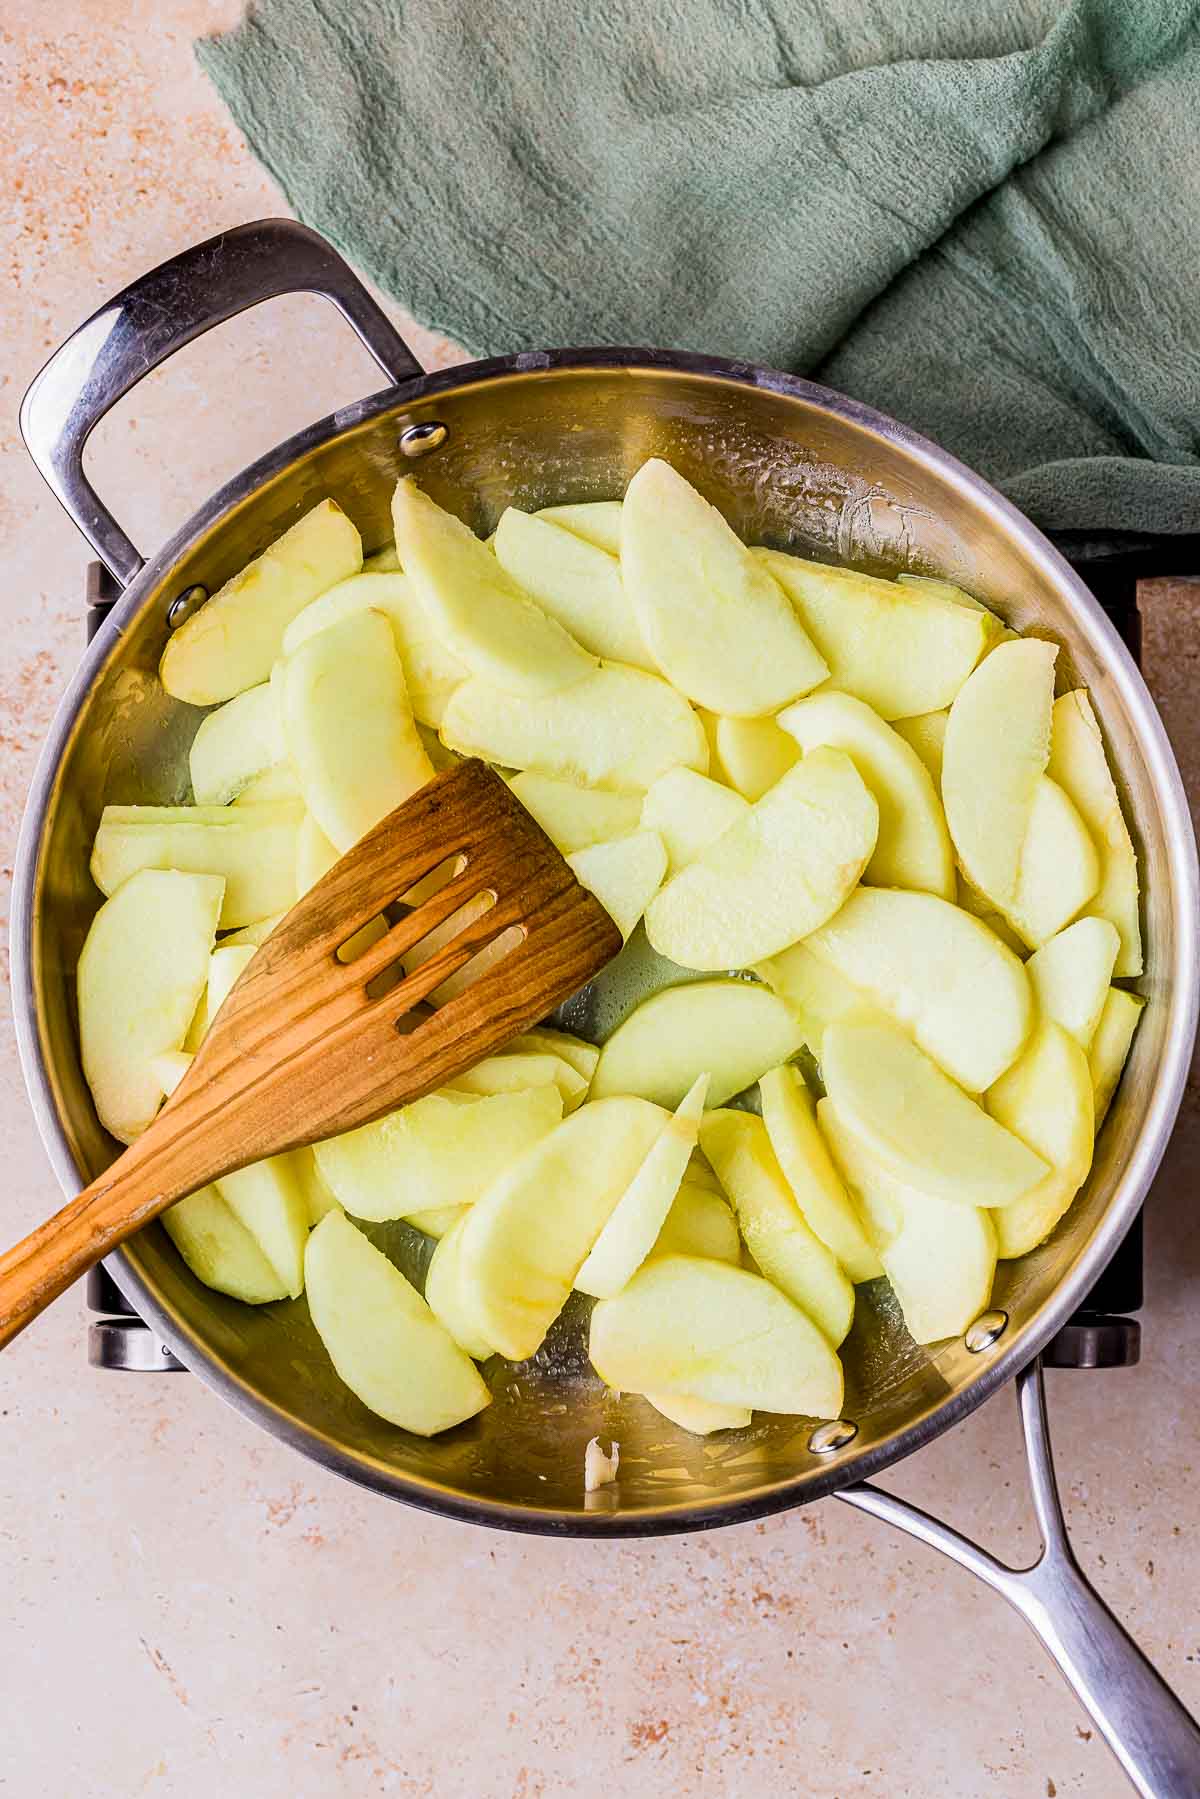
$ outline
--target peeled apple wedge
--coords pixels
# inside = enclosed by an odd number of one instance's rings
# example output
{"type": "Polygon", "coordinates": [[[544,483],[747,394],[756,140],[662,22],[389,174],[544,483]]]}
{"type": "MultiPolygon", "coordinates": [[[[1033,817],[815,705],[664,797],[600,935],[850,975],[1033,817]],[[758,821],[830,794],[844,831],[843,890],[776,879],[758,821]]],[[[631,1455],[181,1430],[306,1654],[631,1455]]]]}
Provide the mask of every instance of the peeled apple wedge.
{"type": "Polygon", "coordinates": [[[774,993],[790,1007],[798,1019],[803,1040],[819,1061],[824,1028],[835,1019],[872,1008],[872,1002],[830,965],[818,959],[806,942],[799,942],[775,956],[756,964],[755,971],[774,993]]]}
{"type": "Polygon", "coordinates": [[[661,837],[654,830],[641,830],[613,842],[595,844],[566,858],[580,883],[600,901],[627,941],[667,874],[667,853],[661,837]]]}
{"type": "Polygon", "coordinates": [[[551,506],[539,510],[538,517],[568,530],[585,541],[615,557],[620,555],[620,543],[622,502],[617,500],[551,506]]]}
{"type": "Polygon", "coordinates": [[[620,664],[605,664],[570,688],[543,697],[535,707],[476,678],[461,684],[448,701],[440,730],[442,741],[452,749],[510,767],[606,790],[644,792],[665,770],[682,765],[704,772],[708,764],[708,746],[701,723],[683,696],[658,677],[620,664]]]}
{"type": "Polygon", "coordinates": [[[509,506],[500,518],[493,544],[495,556],[517,585],[594,656],[659,672],[641,637],[622,579],[618,559],[551,520],[509,506]]]}
{"type": "Polygon", "coordinates": [[[510,1160],[472,1207],[464,1224],[460,1254],[460,1293],[480,1336],[508,1358],[519,1361],[533,1355],[562,1307],[591,1248],[666,1122],[663,1109],[628,1096],[586,1104],[514,1161],[510,1160]]]}
{"type": "Polygon", "coordinates": [[[1021,939],[1035,949],[1065,927],[1096,895],[1101,872],[1096,847],[1078,812],[1062,788],[1044,775],[1035,788],[1028,828],[1022,844],[1020,867],[1015,894],[1000,908],[1021,939]]]}
{"type": "Polygon", "coordinates": [[[988,1091],[987,1104],[991,1114],[1038,1153],[1050,1166],[1046,1177],[1018,1201],[994,1213],[999,1255],[1006,1259],[1022,1255],[1045,1239],[1064,1214],[1090,1171],[1095,1131],[1093,1089],[1087,1058],[1080,1046],[1060,1025],[1044,1020],[1023,1057],[988,1091]]]}
{"type": "Polygon", "coordinates": [[[276,695],[269,680],[238,695],[202,720],[189,750],[189,768],[194,799],[198,804],[227,805],[265,771],[282,762],[286,754],[276,695]]]}
{"type": "Polygon", "coordinates": [[[755,553],[791,599],[800,620],[828,665],[831,685],[864,701],[888,722],[949,706],[982,656],[997,642],[1002,626],[989,612],[977,611],[921,587],[831,567],[772,550],[759,549],[755,553]]]}
{"type": "Polygon", "coordinates": [[[554,1085],[483,1097],[451,1092],[433,1093],[376,1121],[313,1146],[317,1167],[325,1183],[351,1215],[371,1221],[384,1221],[431,1209],[473,1202],[489,1183],[557,1124],[562,1114],[562,1097],[554,1085]]]}
{"type": "Polygon", "coordinates": [[[465,1211],[441,1237],[430,1261],[425,1280],[425,1300],[434,1314],[461,1349],[476,1361],[486,1360],[494,1353],[490,1346],[479,1336],[468,1308],[464,1307],[460,1292],[460,1248],[467,1215],[465,1211]]]}
{"type": "Polygon", "coordinates": [[[1035,638],[999,644],[964,684],[950,709],[943,749],[942,799],[953,845],[966,877],[1007,917],[1016,895],[1023,848],[1037,790],[1048,760],[1056,646],[1035,638]]]}
{"type": "Polygon", "coordinates": [[[284,663],[282,700],[286,742],[308,810],[337,849],[342,853],[431,778],[434,771],[418,735],[408,700],[402,667],[387,619],[380,612],[356,611],[305,641],[284,663]]]}
{"type": "Polygon", "coordinates": [[[224,1001],[256,953],[255,946],[248,944],[234,944],[224,941],[215,947],[211,954],[205,992],[188,1029],[184,1045],[185,1050],[195,1052],[224,1001]]]}
{"type": "Polygon", "coordinates": [[[670,880],[647,908],[646,929],[652,948],[680,965],[705,971],[741,967],[774,955],[828,920],[857,883],[875,847],[880,810],[850,758],[838,749],[819,748],[803,759],[691,864],[670,880]]]}
{"type": "Polygon", "coordinates": [[[918,755],[928,771],[940,795],[945,732],[949,714],[947,709],[893,721],[893,727],[918,755]]]}
{"type": "Polygon", "coordinates": [[[708,1104],[720,1105],[752,1084],[764,1070],[793,1055],[802,1042],[799,1024],[787,1006],[761,985],[734,979],[691,983],[663,990],[639,1005],[610,1036],[602,1048],[591,1086],[592,1099],[631,1093],[674,1109],[702,1073],[709,1073],[708,1104]]]}
{"type": "Polygon", "coordinates": [[[305,641],[355,612],[371,609],[387,617],[404,671],[405,684],[414,718],[434,729],[440,724],[449,695],[471,672],[437,637],[409,580],[401,573],[364,572],[339,583],[313,602],[292,621],[284,635],[283,656],[291,656],[305,641]]]}
{"type": "Polygon", "coordinates": [[[476,676],[513,695],[533,700],[572,686],[595,668],[595,661],[556,619],[550,617],[510,576],[499,561],[462,521],[442,508],[420,490],[411,477],[399,481],[391,504],[398,555],[434,634],[476,676]]]}
{"type": "Polygon", "coordinates": [[[722,1405],[682,1395],[670,1395],[656,1393],[642,1395],[664,1417],[694,1435],[708,1435],[719,1430],[749,1427],[752,1421],[752,1412],[746,1407],[722,1405]]]}
{"type": "Polygon", "coordinates": [[[304,1287],[304,1252],[310,1224],[307,1192],[300,1151],[263,1160],[222,1177],[215,1185],[222,1199],[254,1239],[274,1269],[288,1296],[296,1298],[304,1287]]]}
{"type": "Polygon", "coordinates": [[[706,1115],[701,1126],[701,1145],[735,1207],[743,1241],[760,1272],[799,1306],[816,1323],[835,1349],[845,1338],[854,1316],[854,1288],[832,1253],[809,1227],[775,1156],[765,1123],[753,1114],[722,1108],[706,1115]]]}
{"type": "Polygon", "coordinates": [[[281,650],[284,632],[291,619],[327,588],[358,571],[363,564],[360,534],[334,500],[322,501],[228,582],[169,637],[158,669],[163,686],[173,697],[197,706],[212,706],[267,681],[281,650]]]}
{"type": "Polygon", "coordinates": [[[136,873],[146,869],[221,876],[224,884],[219,928],[226,929],[247,925],[289,908],[295,901],[295,842],[304,807],[297,801],[281,801],[248,808],[216,806],[105,806],[90,859],[92,877],[101,891],[110,896],[136,873]]]}
{"type": "Polygon", "coordinates": [[[484,1096],[524,1091],[537,1086],[554,1085],[561,1095],[564,1111],[571,1111],[587,1096],[588,1080],[558,1054],[511,1053],[511,1047],[505,1053],[486,1057],[467,1070],[455,1076],[450,1086],[456,1091],[484,1096]]]}
{"type": "Polygon", "coordinates": [[[209,960],[222,902],[223,881],[217,876],[149,869],[133,874],[93,917],[76,970],[82,1066],[102,1125],[122,1142],[130,1142],[152,1122],[166,1089],[154,1064],[164,1053],[179,1050],[208,978],[209,960]]]}
{"type": "Polygon", "coordinates": [[[979,919],[931,894],[894,889],[859,887],[834,917],[804,941],[809,951],[910,1032],[918,1045],[967,1091],[981,1092],[1016,1060],[1034,1025],[1034,1006],[1029,977],[1019,959],[979,919]]]}
{"type": "Polygon", "coordinates": [[[824,744],[847,753],[879,806],[879,834],[863,878],[877,887],[915,888],[951,900],[956,892],[954,859],[941,802],[930,775],[915,750],[865,703],[849,695],[828,690],[799,702],[781,712],[778,723],[807,754],[824,744]]]}
{"type": "Polygon", "coordinates": [[[263,1304],[288,1298],[288,1288],[252,1236],[214,1186],[209,1185],[175,1203],[161,1215],[162,1224],[188,1268],[206,1286],[249,1304],[263,1304]]]}
{"type": "Polygon", "coordinates": [[[540,1027],[521,1034],[507,1045],[506,1054],[550,1054],[564,1060],[588,1082],[592,1080],[600,1053],[599,1048],[594,1044],[571,1034],[544,1027],[540,1027]]]}
{"type": "Polygon", "coordinates": [[[1056,699],[1052,715],[1050,757],[1047,772],[1073,802],[1099,852],[1099,883],[1089,910],[1113,922],[1122,939],[1114,971],[1117,978],[1141,974],[1143,966],[1139,912],[1137,859],[1106,758],[1100,730],[1088,694],[1082,688],[1056,699]]]}
{"type": "Polygon", "coordinates": [[[338,1208],[338,1201],[319,1174],[310,1146],[294,1152],[294,1165],[305,1197],[309,1226],[315,1226],[329,1212],[338,1208]]]}
{"type": "Polygon", "coordinates": [[[718,1262],[680,1255],[648,1260],[619,1296],[598,1302],[590,1319],[589,1356],[600,1378],[616,1391],[649,1391],[758,1410],[833,1419],[840,1414],[844,1394],[841,1364],[824,1335],[798,1307],[762,1276],[718,1262]]]}
{"type": "Polygon", "coordinates": [[[475,1415],[490,1403],[490,1395],[473,1364],[404,1276],[342,1213],[331,1213],[311,1232],[306,1255],[306,1286],[313,1323],[340,1378],[372,1412],[418,1435],[432,1436],[475,1415]]]}
{"type": "Polygon", "coordinates": [[[715,781],[686,768],[675,768],[660,776],[646,794],[641,811],[641,826],[658,832],[667,851],[669,873],[673,875],[694,860],[729,826],[745,816],[749,808],[739,794],[715,781]]]}
{"type": "Polygon", "coordinates": [[[996,910],[990,901],[969,883],[959,870],[957,882],[956,902],[959,907],[977,917],[1004,943],[1022,959],[1028,955],[1028,946],[1001,913],[996,910]]]}
{"type": "Polygon", "coordinates": [[[737,793],[751,803],[756,801],[799,760],[799,751],[795,740],[772,718],[740,718],[715,716],[713,737],[715,768],[737,793]]]}
{"type": "Polygon", "coordinates": [[[282,910],[222,937],[220,947],[224,948],[245,945],[260,946],[287,914],[282,910]]]}
{"type": "Polygon", "coordinates": [[[817,1125],[814,1101],[797,1069],[783,1064],[762,1075],[759,1082],[762,1118],[776,1161],[809,1228],[828,1249],[854,1284],[878,1277],[882,1273],[879,1257],[865,1233],[817,1125]]]}
{"type": "Polygon", "coordinates": [[[900,1183],[841,1120],[832,1103],[826,1098],[818,1104],[819,1124],[848,1183],[857,1197],[863,1221],[875,1245],[911,1336],[921,1345],[961,1335],[989,1305],[997,1260],[996,1220],[1001,1215],[934,1197],[900,1183]]]}
{"type": "Polygon", "coordinates": [[[510,783],[511,790],[565,856],[599,843],[627,836],[638,829],[642,813],[640,794],[603,791],[528,771],[516,775],[510,783]]]}
{"type": "Polygon", "coordinates": [[[641,635],[659,668],[672,683],[696,703],[718,713],[742,716],[766,715],[823,681],[829,671],[776,582],[715,509],[667,463],[655,457],[643,464],[627,488],[622,512],[621,572],[641,635]]]}
{"type": "Polygon", "coordinates": [[[429,1237],[439,1240],[463,1218],[469,1209],[465,1204],[431,1208],[407,1214],[405,1222],[429,1237]]]}
{"type": "Polygon", "coordinates": [[[1095,1130],[1099,1131],[1121,1076],[1132,1038],[1145,1003],[1138,995],[1113,987],[1109,992],[1091,1043],[1088,1056],[1094,1096],[1095,1130]]]}
{"type": "Polygon", "coordinates": [[[303,800],[299,786],[289,762],[280,762],[263,770],[251,779],[237,795],[232,803],[240,808],[282,800],[303,800]]]}
{"type": "Polygon", "coordinates": [[[1026,968],[1041,1015],[1063,1026],[1087,1052],[1108,997],[1113,967],[1120,945],[1120,934],[1110,920],[1086,916],[1048,940],[1028,961],[1026,968]]]}
{"type": "Polygon", "coordinates": [[[600,1233],[576,1277],[575,1288],[596,1298],[609,1297],[621,1290],[654,1247],[683,1180],[697,1138],[708,1085],[708,1074],[701,1074],[665,1124],[600,1233]]]}
{"type": "Polygon", "coordinates": [[[845,1019],[827,1026],[823,1042],[822,1071],[828,1096],[847,1125],[896,1180],[928,1195],[968,1206],[1009,1206],[1033,1189],[1048,1174],[1048,1162],[956,1086],[897,1025],[879,1017],[845,1019]]]}
{"type": "Polygon", "coordinates": [[[684,1178],[651,1252],[655,1256],[681,1254],[727,1262],[735,1266],[740,1264],[741,1246],[737,1223],[726,1201],[717,1192],[699,1185],[689,1177],[684,1178]]]}

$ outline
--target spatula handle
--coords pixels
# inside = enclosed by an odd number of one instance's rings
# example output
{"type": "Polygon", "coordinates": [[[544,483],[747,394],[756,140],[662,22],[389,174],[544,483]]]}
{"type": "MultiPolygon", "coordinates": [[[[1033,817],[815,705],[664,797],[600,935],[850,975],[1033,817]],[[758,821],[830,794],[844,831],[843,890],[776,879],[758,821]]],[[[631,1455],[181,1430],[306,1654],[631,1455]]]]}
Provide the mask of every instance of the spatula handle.
{"type": "Polygon", "coordinates": [[[125,1151],[104,1174],[0,1258],[0,1349],[12,1340],[70,1285],[172,1202],[204,1181],[166,1158],[157,1132],[150,1132],[125,1151]]]}

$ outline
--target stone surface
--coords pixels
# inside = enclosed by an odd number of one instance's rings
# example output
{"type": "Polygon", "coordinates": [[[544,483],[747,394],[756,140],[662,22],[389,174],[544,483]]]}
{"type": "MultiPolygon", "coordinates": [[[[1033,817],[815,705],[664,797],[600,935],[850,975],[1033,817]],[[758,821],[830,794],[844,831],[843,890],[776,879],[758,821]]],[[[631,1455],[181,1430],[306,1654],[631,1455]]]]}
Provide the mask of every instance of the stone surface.
{"type": "MultiPolygon", "coordinates": [[[[320,1472],[237,1418],[191,1377],[108,1377],[85,1367],[83,1306],[68,1298],[0,1360],[0,1620],[5,1718],[0,1788],[28,1798],[238,1795],[275,1799],[389,1793],[450,1799],[523,1799],[595,1790],[750,1799],[786,1792],[836,1799],[1037,1799],[1042,1793],[1116,1799],[1127,1790],[1107,1752],[1022,1623],[965,1574],[835,1502],[725,1533],[611,1547],[492,1535],[387,1505],[320,1472]]],[[[130,275],[226,225],[283,209],[193,65],[190,40],[233,19],[233,0],[79,0],[72,6],[8,0],[0,18],[0,209],[8,302],[0,355],[0,522],[6,574],[0,680],[0,907],[4,912],[19,812],[39,742],[81,647],[84,545],[44,491],[19,443],[14,412],[29,377],[61,336],[130,275]]],[[[1200,1638],[1194,1606],[1198,1236],[1188,1174],[1200,1149],[1194,1090],[1150,1213],[1145,1362],[1132,1373],[1051,1376],[1052,1415],[1068,1511],[1081,1562],[1191,1705],[1200,1708],[1200,1638]]],[[[96,434],[90,459],[101,491],[143,546],[153,546],[225,477],[298,426],[376,385],[371,365],[318,300],[287,300],[229,325],[142,386],[96,434]]],[[[1013,1400],[1007,1393],[888,1479],[1008,1553],[1031,1552],[1013,1400]]],[[[1200,776],[1194,693],[1200,645],[1200,586],[1171,583],[1148,596],[1148,670],[1191,778],[1200,776]]],[[[25,1101],[6,1007],[0,1026],[0,1135],[5,1157],[3,1236],[10,1240],[57,1200],[25,1101]]],[[[450,345],[415,332],[426,361],[453,361],[450,345]]]]}

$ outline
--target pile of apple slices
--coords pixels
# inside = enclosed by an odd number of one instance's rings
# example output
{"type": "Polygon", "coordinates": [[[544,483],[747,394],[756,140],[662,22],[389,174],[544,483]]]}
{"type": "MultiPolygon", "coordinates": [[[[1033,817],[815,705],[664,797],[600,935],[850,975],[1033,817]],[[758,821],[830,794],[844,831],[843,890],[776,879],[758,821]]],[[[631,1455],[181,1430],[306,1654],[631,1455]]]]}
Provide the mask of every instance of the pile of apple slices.
{"type": "MultiPolygon", "coordinates": [[[[489,1403],[477,1362],[534,1357],[574,1289],[594,1298],[589,1349],[599,1377],[698,1434],[747,1424],[754,1410],[836,1417],[856,1285],[885,1276],[918,1343],[958,1335],[988,1303],[998,1258],[1021,1256],[1052,1232],[1084,1180],[1143,1002],[1118,982],[1141,973],[1137,863],[1087,693],[1054,694],[1056,646],[1016,635],[957,586],[917,576],[886,580],[746,545],[675,469],[650,460],[618,501],[505,512],[487,544],[406,479],[394,495],[395,544],[364,560],[359,532],[332,500],[316,506],[170,637],[159,672],[169,694],[205,711],[190,750],[192,805],[106,807],[90,865],[104,895],[77,970],[83,1062],[101,1121],[126,1142],[149,1124],[247,963],[280,916],[365,831],[460,753],[488,759],[607,908],[656,982],[599,1047],[556,1029],[530,1032],[447,1087],[345,1136],[243,1170],[175,1205],[165,1226],[197,1278],[248,1304],[306,1297],[337,1372],[374,1412],[420,1434],[448,1429],[489,1403]],[[435,1241],[422,1295],[367,1233],[399,1219],[435,1241]]],[[[378,919],[341,952],[349,959],[387,927],[378,919]]]]}

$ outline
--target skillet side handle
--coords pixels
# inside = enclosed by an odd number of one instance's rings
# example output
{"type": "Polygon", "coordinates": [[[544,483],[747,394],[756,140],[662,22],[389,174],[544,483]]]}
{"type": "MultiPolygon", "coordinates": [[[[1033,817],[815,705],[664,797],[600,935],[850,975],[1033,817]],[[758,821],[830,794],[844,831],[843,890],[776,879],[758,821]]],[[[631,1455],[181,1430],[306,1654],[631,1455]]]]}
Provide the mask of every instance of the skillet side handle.
{"type": "Polygon", "coordinates": [[[1044,1547],[1035,1565],[1014,1570],[948,1526],[897,1497],[867,1483],[843,1489],[837,1496],[902,1530],[967,1568],[1005,1597],[1038,1634],[1116,1756],[1136,1792],[1146,1799],[1197,1799],[1200,1794],[1200,1727],[1082,1574],[1069,1543],[1053,1468],[1040,1359],[1018,1375],[1017,1387],[1035,1511],[1044,1547]]]}
{"type": "Polygon", "coordinates": [[[29,453],[49,487],[121,586],[129,585],[145,560],[95,492],[83,469],[83,449],[92,430],[118,400],[176,351],[215,326],[268,299],[294,292],[318,293],[335,304],[389,380],[397,387],[425,372],[388,319],[337,251],[315,232],[289,219],[267,219],[239,226],[179,254],[138,278],[93,314],[54,353],[30,385],[20,408],[20,427],[29,453]]]}

